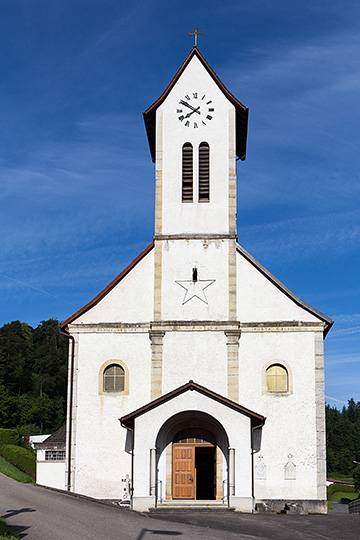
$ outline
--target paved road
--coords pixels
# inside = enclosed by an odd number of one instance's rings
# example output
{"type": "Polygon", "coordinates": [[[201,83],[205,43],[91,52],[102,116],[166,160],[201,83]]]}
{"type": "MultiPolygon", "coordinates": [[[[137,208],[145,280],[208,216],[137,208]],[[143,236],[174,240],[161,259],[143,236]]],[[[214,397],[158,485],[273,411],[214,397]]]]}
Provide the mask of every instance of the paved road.
{"type": "Polygon", "coordinates": [[[349,513],[348,504],[349,503],[333,502],[332,503],[333,509],[328,512],[331,514],[345,514],[347,515],[349,513]]]}
{"type": "Polygon", "coordinates": [[[100,504],[84,499],[80,499],[64,493],[53,492],[37,486],[18,483],[0,474],[0,514],[21,538],[28,540],[159,540],[178,537],[182,540],[332,540],[359,540],[360,516],[300,516],[250,515],[235,513],[216,514],[205,512],[188,512],[182,515],[174,514],[163,516],[142,515],[120,508],[100,504]]]}
{"type": "MultiPolygon", "coordinates": [[[[141,515],[126,509],[100,504],[89,500],[77,498],[68,494],[51,491],[31,484],[20,484],[5,476],[0,473],[0,514],[21,538],[29,540],[160,540],[179,537],[183,540],[205,539],[218,540],[219,536],[217,532],[211,534],[205,529],[186,525],[150,520],[148,516],[141,515]]],[[[242,536],[236,535],[229,535],[230,540],[242,540],[242,536]]]]}
{"type": "Polygon", "coordinates": [[[229,539],[227,532],[241,532],[240,538],[255,540],[265,539],[270,540],[360,540],[360,516],[332,514],[328,515],[310,515],[312,516],[263,514],[243,514],[235,512],[218,515],[213,513],[187,512],[185,516],[159,514],[158,517],[169,522],[174,522],[180,520],[182,524],[192,524],[198,527],[207,527],[213,532],[218,531],[218,539],[229,539]]]}

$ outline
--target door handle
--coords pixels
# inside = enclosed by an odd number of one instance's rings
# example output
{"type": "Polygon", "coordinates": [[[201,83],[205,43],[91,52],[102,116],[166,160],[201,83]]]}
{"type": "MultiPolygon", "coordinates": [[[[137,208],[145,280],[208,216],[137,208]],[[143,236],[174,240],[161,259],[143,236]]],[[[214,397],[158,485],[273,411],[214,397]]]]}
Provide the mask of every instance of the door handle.
{"type": "Polygon", "coordinates": [[[193,482],[194,480],[194,478],[193,477],[189,477],[189,481],[193,482]]]}

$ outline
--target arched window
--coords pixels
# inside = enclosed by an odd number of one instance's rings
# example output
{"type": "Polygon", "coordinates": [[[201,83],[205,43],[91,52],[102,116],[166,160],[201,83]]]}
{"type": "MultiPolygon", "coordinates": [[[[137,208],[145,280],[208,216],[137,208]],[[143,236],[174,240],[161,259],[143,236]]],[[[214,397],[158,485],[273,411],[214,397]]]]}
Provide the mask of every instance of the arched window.
{"type": "Polygon", "coordinates": [[[125,372],[122,366],[115,364],[111,364],[105,368],[103,375],[103,392],[120,392],[124,391],[125,387],[125,372]]]}
{"type": "Polygon", "coordinates": [[[182,148],[182,202],[193,202],[193,148],[191,143],[185,143],[182,148]]]}
{"type": "Polygon", "coordinates": [[[173,442],[175,444],[207,444],[216,445],[216,439],[213,433],[206,429],[202,428],[189,428],[179,431],[175,436],[173,442]]]}
{"type": "Polygon", "coordinates": [[[273,364],[267,368],[266,373],[266,392],[273,393],[279,393],[288,392],[289,388],[288,379],[288,373],[285,367],[279,364],[273,364]]]}
{"type": "Polygon", "coordinates": [[[207,142],[202,142],[199,146],[199,202],[207,202],[210,200],[209,183],[209,146],[207,142]]]}

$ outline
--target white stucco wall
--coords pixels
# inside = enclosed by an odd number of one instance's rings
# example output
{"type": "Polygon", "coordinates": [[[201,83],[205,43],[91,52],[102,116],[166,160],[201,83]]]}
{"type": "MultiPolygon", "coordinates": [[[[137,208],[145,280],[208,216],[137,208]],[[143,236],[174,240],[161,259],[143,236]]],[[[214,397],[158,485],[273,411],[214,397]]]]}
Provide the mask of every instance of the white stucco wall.
{"type": "Polygon", "coordinates": [[[147,333],[136,334],[104,333],[79,334],[78,339],[78,360],[76,368],[76,397],[75,401],[76,413],[76,433],[74,439],[74,455],[76,462],[75,484],[73,488],[76,492],[99,498],[122,498],[125,484],[121,480],[131,473],[130,456],[126,449],[126,431],[120,426],[119,418],[137,408],[150,400],[150,341],[147,333]],[[129,375],[129,393],[117,394],[99,393],[99,379],[102,365],[110,360],[119,360],[127,368],[129,375]]]}
{"type": "Polygon", "coordinates": [[[36,475],[36,480],[37,484],[59,489],[66,490],[65,477],[65,462],[39,461],[39,457],[37,458],[36,475]]]}
{"type": "MultiPolygon", "coordinates": [[[[226,320],[228,313],[228,255],[229,249],[228,240],[177,240],[163,241],[162,272],[162,318],[166,320],[226,320]],[[186,301],[190,297],[189,292],[185,299],[186,290],[175,281],[187,281],[192,280],[192,270],[195,266],[198,271],[198,292],[203,300],[196,298],[186,301]],[[207,283],[202,284],[202,280],[215,280],[204,291],[204,297],[201,290],[207,283]]],[[[186,287],[191,285],[187,283],[182,284],[186,287]]]]}
{"type": "Polygon", "coordinates": [[[255,457],[255,467],[261,457],[266,469],[266,479],[255,481],[255,498],[310,498],[317,499],[316,425],[315,394],[314,333],[310,332],[274,332],[249,333],[243,332],[240,339],[239,355],[240,359],[240,403],[267,417],[263,432],[260,452],[255,457]],[[288,395],[267,395],[263,393],[263,385],[264,367],[273,363],[283,363],[288,367],[292,380],[292,392],[288,395]],[[284,467],[289,460],[296,464],[296,480],[284,480],[284,467]],[[251,369],[247,368],[251,362],[251,369]]]}
{"type": "Polygon", "coordinates": [[[223,395],[227,394],[227,375],[226,338],[223,332],[172,332],[165,335],[163,351],[163,393],[166,393],[186,383],[191,379],[198,383],[223,395]]]}
{"type": "Polygon", "coordinates": [[[154,255],[152,250],[139,262],[135,266],[116,286],[93,307],[77,318],[76,323],[119,322],[139,322],[151,320],[153,315],[153,298],[154,268],[154,255]]]}
{"type": "Polygon", "coordinates": [[[242,322],[283,321],[297,321],[320,322],[316,317],[296,304],[274,285],[249,262],[239,253],[237,253],[237,301],[238,319],[242,322]]]}

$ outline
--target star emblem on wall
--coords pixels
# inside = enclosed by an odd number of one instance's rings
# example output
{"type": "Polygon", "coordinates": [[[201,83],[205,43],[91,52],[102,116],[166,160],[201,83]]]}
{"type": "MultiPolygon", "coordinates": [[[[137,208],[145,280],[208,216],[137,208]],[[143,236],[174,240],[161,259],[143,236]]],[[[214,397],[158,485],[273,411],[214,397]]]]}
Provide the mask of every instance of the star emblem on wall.
{"type": "Polygon", "coordinates": [[[183,305],[191,300],[191,299],[196,298],[205,303],[208,304],[207,298],[205,294],[205,290],[216,281],[214,279],[210,280],[199,280],[196,266],[192,271],[192,280],[175,280],[176,283],[186,291],[182,303],[183,305]]]}

